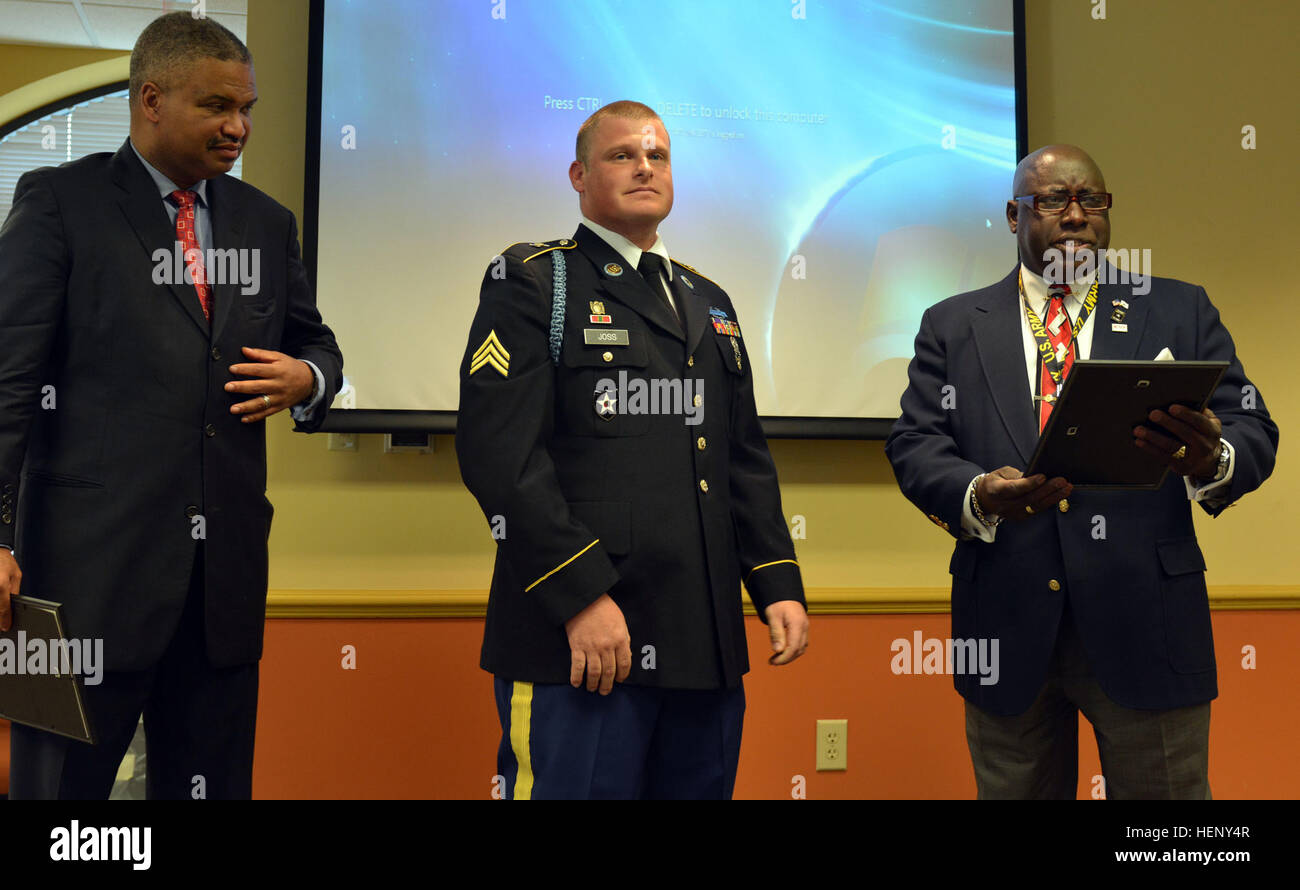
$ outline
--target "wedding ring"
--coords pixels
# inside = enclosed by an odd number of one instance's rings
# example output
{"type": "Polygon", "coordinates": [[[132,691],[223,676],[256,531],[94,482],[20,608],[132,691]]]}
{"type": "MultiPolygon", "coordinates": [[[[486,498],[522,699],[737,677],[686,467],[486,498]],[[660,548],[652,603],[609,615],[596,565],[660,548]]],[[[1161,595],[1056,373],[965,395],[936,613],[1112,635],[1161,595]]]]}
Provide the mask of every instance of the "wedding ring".
{"type": "Polygon", "coordinates": [[[1180,448],[1171,455],[1175,459],[1183,459],[1186,455],[1187,450],[1185,445],[1178,447],[1180,448]]]}
{"type": "Polygon", "coordinates": [[[265,406],[269,407],[271,402],[269,396],[264,393],[261,397],[263,401],[265,406]]]}

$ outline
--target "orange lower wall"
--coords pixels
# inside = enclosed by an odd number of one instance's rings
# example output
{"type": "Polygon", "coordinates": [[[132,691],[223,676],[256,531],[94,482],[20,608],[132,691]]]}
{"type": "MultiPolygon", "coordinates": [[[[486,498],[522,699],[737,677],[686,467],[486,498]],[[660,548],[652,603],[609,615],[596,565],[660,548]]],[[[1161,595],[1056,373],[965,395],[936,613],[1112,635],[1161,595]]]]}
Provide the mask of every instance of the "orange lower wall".
{"type": "MultiPolygon", "coordinates": [[[[489,798],[499,735],[490,676],[477,667],[481,619],[270,619],[262,670],[254,791],[259,798],[489,798]],[[341,669],[343,645],[356,646],[356,671],[341,669]]],[[[747,621],[753,669],[745,680],[748,704],[736,798],[789,798],[793,776],[806,776],[808,798],[970,798],[975,790],[965,742],[961,701],[947,676],[894,676],[889,669],[891,641],[920,630],[925,637],[948,637],[948,615],[813,616],[810,652],[796,664],[775,670],[766,664],[766,631],[756,618],[747,621]],[[818,774],[814,768],[815,719],[849,719],[848,772],[818,774]]],[[[1220,682],[1211,725],[1211,786],[1216,798],[1300,798],[1300,765],[1293,752],[1300,733],[1300,660],[1293,642],[1300,637],[1300,612],[1215,612],[1214,623],[1220,682]],[[1255,646],[1258,669],[1242,670],[1241,649],[1255,646]]],[[[1080,790],[1087,797],[1090,778],[1100,772],[1092,730],[1081,720],[1080,790]]]]}

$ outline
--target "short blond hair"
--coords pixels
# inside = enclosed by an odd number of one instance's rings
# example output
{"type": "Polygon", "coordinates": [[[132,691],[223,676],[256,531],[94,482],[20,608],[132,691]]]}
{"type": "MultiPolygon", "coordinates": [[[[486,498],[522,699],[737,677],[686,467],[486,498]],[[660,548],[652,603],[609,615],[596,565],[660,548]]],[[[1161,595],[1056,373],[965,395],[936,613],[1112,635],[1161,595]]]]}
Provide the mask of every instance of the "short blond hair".
{"type": "Polygon", "coordinates": [[[658,114],[646,104],[631,100],[618,100],[603,106],[586,119],[579,129],[576,140],[575,155],[577,161],[586,165],[592,139],[597,128],[603,119],[614,117],[637,121],[650,120],[662,121],[658,114]]]}

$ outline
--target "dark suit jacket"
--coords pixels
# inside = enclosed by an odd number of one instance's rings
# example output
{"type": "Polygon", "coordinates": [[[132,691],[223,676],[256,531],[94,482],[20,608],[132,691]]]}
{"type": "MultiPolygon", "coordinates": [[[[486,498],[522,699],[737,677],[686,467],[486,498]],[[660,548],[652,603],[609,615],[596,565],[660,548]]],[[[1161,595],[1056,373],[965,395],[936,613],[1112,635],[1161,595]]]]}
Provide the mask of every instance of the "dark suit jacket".
{"type": "MultiPolygon", "coordinates": [[[[982,686],[977,675],[954,676],[958,691],[977,706],[1001,716],[1024,712],[1042,687],[1067,597],[1096,678],[1110,699],[1128,708],[1163,709],[1202,703],[1218,695],[1204,570],[1183,478],[1171,474],[1161,490],[1149,492],[1076,491],[1068,500],[1068,510],[999,526],[994,543],[958,540],[951,562],[953,639],[999,639],[1000,681],[982,686]],[[1092,537],[1095,516],[1106,518],[1106,539],[1092,537]]],[[[1027,467],[1038,436],[1026,368],[1016,271],[997,284],[943,301],[924,313],[899,418],[885,446],[904,495],[958,538],[966,489],[974,475],[1004,466],[1027,467]],[[956,407],[944,408],[942,386],[955,386],[956,407]]],[[[1235,472],[1223,502],[1206,509],[1213,515],[1262,483],[1272,470],[1279,435],[1258,392],[1251,388],[1228,333],[1201,286],[1153,277],[1150,293],[1139,297],[1126,285],[1101,285],[1090,358],[1151,360],[1166,346],[1179,360],[1225,360],[1231,363],[1208,406],[1223,422],[1222,436],[1235,447],[1235,472]],[[1115,298],[1128,300],[1127,333],[1113,332],[1108,317],[1115,298]]]]}
{"type": "Polygon", "coordinates": [[[161,655],[182,612],[199,534],[205,533],[206,630],[209,656],[218,667],[253,662],[260,657],[264,624],[271,503],[266,498],[265,424],[242,424],[228,407],[248,397],[224,392],[244,345],[275,350],[316,363],[326,379],[325,399],[304,431],[317,429],[341,380],[342,358],[330,329],[323,324],[300,260],[293,214],[255,188],[224,175],[207,185],[215,248],[260,249],[260,291],[246,296],[237,284],[214,284],[214,319],[209,327],[192,283],[155,283],[155,249],[171,250],[176,236],[153,180],[127,143],[120,150],[25,174],[17,185],[13,207],[0,233],[0,499],[0,542],[16,544],[24,594],[63,602],[70,635],[103,638],[107,670],[134,670],[150,666],[161,655]]]}
{"type": "Polygon", "coordinates": [[[488,518],[502,517],[482,654],[482,667],[509,680],[567,683],[571,658],[564,623],[607,591],[626,615],[634,663],[628,683],[671,688],[733,687],[748,668],[740,591],[742,578],[759,613],[776,600],[803,600],[801,580],[781,506],[775,469],[756,415],[751,368],[742,338],[719,332],[709,321],[711,307],[737,319],[730,299],[720,287],[688,267],[675,267],[672,290],[686,317],[684,334],[660,295],[601,238],[582,226],[573,238],[546,244],[518,244],[504,252],[504,277],[488,268],[463,363],[456,448],[463,478],[488,518]],[[595,407],[599,381],[630,379],[703,380],[701,423],[687,426],[682,415],[616,413],[602,420],[595,407]],[[549,345],[555,251],[565,256],[567,298],[562,353],[557,367],[550,362],[549,345]],[[475,355],[493,332],[508,357],[508,375],[487,365],[470,374],[475,355]],[[627,330],[627,346],[585,343],[584,331],[627,330]],[[609,325],[590,321],[597,307],[610,316],[609,325]]]}

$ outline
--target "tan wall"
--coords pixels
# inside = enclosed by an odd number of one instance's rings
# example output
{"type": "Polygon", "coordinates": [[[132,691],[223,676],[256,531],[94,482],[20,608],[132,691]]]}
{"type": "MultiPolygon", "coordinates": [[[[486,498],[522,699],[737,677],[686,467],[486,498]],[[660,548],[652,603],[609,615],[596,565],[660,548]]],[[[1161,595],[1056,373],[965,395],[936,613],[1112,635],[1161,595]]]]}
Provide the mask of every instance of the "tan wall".
{"type": "Polygon", "coordinates": [[[8,44],[0,43],[0,95],[45,77],[80,66],[129,54],[119,50],[103,50],[8,44]]]}
{"type": "Polygon", "coordinates": [[[1295,361],[1278,324],[1296,300],[1294,277],[1282,266],[1297,255],[1289,219],[1295,205],[1294,160],[1300,153],[1294,90],[1300,77],[1293,37],[1300,25],[1300,6],[1288,0],[1223,3],[1216,0],[1110,0],[1105,21],[1093,21],[1084,0],[1028,0],[1030,144],[1064,141],[1084,145],[1097,159],[1116,198],[1112,216],[1114,245],[1150,248],[1156,274],[1203,284],[1234,338],[1247,373],[1264,394],[1283,438],[1274,477],[1214,522],[1197,513],[1199,535],[1206,554],[1210,584],[1296,584],[1300,581],[1300,554],[1290,537],[1300,473],[1287,445],[1300,415],[1300,399],[1289,387],[1295,361]],[[1243,151],[1241,130],[1246,124],[1256,127],[1258,148],[1243,151]]]}
{"type": "MultiPolygon", "coordinates": [[[[1222,314],[1285,436],[1298,416],[1297,396],[1284,386],[1287,350],[1271,349],[1280,310],[1294,303],[1294,276],[1277,274],[1277,259],[1293,255],[1291,161],[1300,154],[1294,121],[1296,66],[1291,37],[1300,25],[1300,8],[1286,0],[1231,4],[1208,0],[1110,0],[1105,21],[1093,21],[1086,0],[1030,0],[1027,10],[1030,143],[1077,141],[1097,157],[1117,198],[1113,218],[1115,245],[1151,248],[1156,274],[1203,283],[1222,314]],[[1245,123],[1257,126],[1259,149],[1244,152],[1239,131],[1245,123]]],[[[493,547],[481,514],[459,481],[450,439],[439,436],[434,456],[383,455],[380,436],[363,436],[359,454],[328,453],[323,439],[292,435],[286,417],[270,424],[270,485],[277,512],[272,540],[271,588],[486,588],[493,547]]],[[[776,441],[772,446],[782,481],[785,513],[807,516],[807,540],[796,543],[809,587],[946,586],[950,541],[900,497],[879,442],[776,441]]],[[[302,206],[306,0],[251,0],[249,11],[250,42],[256,58],[260,101],[244,176],[298,212],[302,206]]],[[[1300,557],[1280,519],[1297,511],[1286,506],[1300,479],[1284,448],[1274,479],[1215,522],[1198,517],[1212,585],[1295,585],[1300,575],[1300,557]]],[[[530,239],[546,233],[516,232],[502,237],[530,239]]]]}

